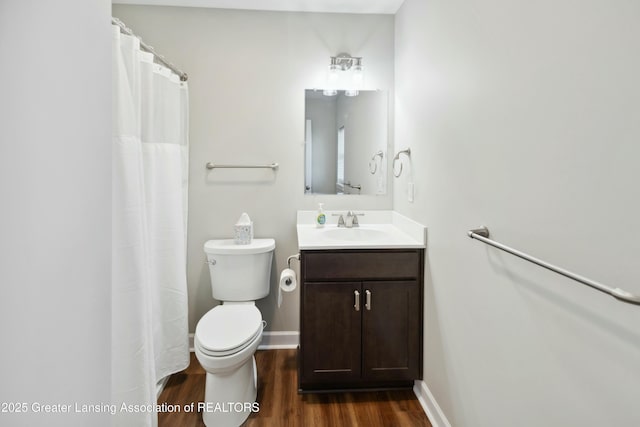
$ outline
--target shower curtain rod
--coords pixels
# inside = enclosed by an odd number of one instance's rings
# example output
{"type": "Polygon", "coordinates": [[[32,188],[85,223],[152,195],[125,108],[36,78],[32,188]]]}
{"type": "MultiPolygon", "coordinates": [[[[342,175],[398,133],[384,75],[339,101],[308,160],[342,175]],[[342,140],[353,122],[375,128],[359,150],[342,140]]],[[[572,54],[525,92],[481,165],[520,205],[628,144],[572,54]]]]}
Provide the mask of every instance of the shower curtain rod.
{"type": "Polygon", "coordinates": [[[157,53],[153,47],[148,45],[119,19],[112,17],[112,24],[119,26],[122,33],[135,37],[139,40],[141,48],[150,53],[153,54],[155,59],[171,70],[178,75],[181,81],[187,81],[188,77],[187,74],[178,68],[173,64],[165,60],[163,56],[157,53]]]}

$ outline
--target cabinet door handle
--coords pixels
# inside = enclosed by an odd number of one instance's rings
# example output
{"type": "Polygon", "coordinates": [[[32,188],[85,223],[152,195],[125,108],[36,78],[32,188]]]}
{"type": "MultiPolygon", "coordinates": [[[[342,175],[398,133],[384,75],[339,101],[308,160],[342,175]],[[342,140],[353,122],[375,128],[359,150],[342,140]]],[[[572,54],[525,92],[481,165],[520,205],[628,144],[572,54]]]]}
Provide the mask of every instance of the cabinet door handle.
{"type": "Polygon", "coordinates": [[[365,290],[365,308],[370,311],[371,309],[371,297],[372,293],[368,290],[365,290]]]}
{"type": "Polygon", "coordinates": [[[360,292],[356,290],[354,292],[355,303],[354,304],[355,311],[360,311],[360,292]]]}

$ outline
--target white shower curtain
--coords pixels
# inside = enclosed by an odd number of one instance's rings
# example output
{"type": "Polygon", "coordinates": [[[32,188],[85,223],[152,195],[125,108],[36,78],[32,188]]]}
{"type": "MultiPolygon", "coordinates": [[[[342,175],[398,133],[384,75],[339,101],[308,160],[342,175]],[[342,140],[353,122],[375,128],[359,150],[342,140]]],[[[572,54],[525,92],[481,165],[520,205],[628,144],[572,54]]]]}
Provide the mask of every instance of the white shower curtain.
{"type": "Polygon", "coordinates": [[[117,408],[113,424],[119,426],[157,426],[157,413],[149,410],[156,402],[156,382],[169,374],[185,369],[189,363],[186,270],[186,241],[188,150],[188,85],[166,68],[154,63],[152,55],[140,50],[138,39],[121,33],[118,26],[113,26],[113,144],[112,335],[112,399],[117,408]],[[123,405],[139,405],[135,411],[121,410],[123,405]]]}

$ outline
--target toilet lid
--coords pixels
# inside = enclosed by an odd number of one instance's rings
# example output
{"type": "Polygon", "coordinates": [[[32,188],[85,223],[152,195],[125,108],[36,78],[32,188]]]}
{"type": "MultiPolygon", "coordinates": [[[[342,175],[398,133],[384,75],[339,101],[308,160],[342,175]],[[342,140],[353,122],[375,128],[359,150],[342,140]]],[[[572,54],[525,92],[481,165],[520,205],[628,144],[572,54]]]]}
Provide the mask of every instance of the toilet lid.
{"type": "Polygon", "coordinates": [[[232,350],[242,348],[255,338],[262,328],[262,317],[260,312],[256,306],[252,304],[237,304],[230,305],[224,304],[215,307],[203,316],[197,324],[195,334],[202,349],[212,353],[229,352],[232,350]]]}
{"type": "Polygon", "coordinates": [[[275,249],[275,240],[271,238],[265,238],[263,239],[253,239],[250,244],[242,245],[236,244],[233,239],[217,240],[210,240],[204,243],[204,253],[215,255],[248,255],[269,252],[275,249]]]}

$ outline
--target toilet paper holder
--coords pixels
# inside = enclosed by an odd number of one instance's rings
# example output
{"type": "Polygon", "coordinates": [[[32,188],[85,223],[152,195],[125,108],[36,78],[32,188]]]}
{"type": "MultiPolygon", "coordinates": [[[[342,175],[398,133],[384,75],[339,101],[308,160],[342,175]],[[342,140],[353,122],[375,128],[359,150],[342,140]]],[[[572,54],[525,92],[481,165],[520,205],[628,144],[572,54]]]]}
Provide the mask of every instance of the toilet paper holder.
{"type": "Polygon", "coordinates": [[[293,259],[300,260],[300,254],[298,253],[293,255],[292,255],[287,258],[287,262],[288,268],[291,268],[291,262],[293,259]]]}
{"type": "Polygon", "coordinates": [[[291,269],[291,261],[295,259],[300,260],[300,253],[292,255],[287,258],[287,262],[288,268],[281,271],[278,289],[277,305],[280,309],[282,302],[282,293],[285,292],[289,293],[295,290],[297,286],[296,274],[295,270],[291,269]]]}

